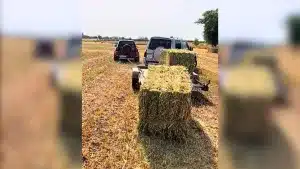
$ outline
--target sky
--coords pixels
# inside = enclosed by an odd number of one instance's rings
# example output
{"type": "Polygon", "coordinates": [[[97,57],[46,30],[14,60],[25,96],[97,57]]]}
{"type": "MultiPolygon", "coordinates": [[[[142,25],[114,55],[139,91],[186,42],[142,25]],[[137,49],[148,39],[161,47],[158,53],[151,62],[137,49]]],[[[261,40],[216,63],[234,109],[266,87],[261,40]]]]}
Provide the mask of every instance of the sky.
{"type": "Polygon", "coordinates": [[[46,35],[50,36],[59,35],[65,35],[71,33],[79,33],[83,32],[89,35],[114,36],[134,37],[145,36],[149,37],[154,36],[173,36],[192,40],[196,38],[203,40],[203,26],[193,23],[207,10],[219,8],[219,36],[220,42],[234,40],[239,38],[263,41],[274,43],[280,43],[285,41],[286,37],[284,20],[289,13],[297,11],[300,12],[300,0],[250,0],[246,1],[236,0],[214,0],[210,1],[198,0],[114,0],[53,0],[49,1],[31,0],[22,1],[20,0],[2,0],[0,6],[2,34],[24,35],[28,34],[35,35],[46,35]]]}
{"type": "Polygon", "coordinates": [[[153,36],[163,36],[168,37],[172,36],[187,39],[193,40],[196,38],[203,40],[203,26],[194,23],[205,11],[217,8],[218,4],[216,3],[208,3],[204,0],[125,0],[127,1],[119,0],[85,0],[82,6],[84,12],[82,13],[83,29],[84,33],[90,35],[135,37],[144,36],[150,37],[153,36]]]}
{"type": "Polygon", "coordinates": [[[286,27],[285,23],[287,16],[291,13],[298,12],[300,15],[300,0],[251,0],[246,1],[236,0],[230,0],[222,1],[218,0],[219,12],[219,39],[222,44],[222,42],[231,41],[237,39],[243,39],[263,42],[273,44],[283,43],[287,40],[286,35],[286,27]]]}
{"type": "Polygon", "coordinates": [[[1,31],[3,34],[23,36],[41,36],[43,35],[52,37],[53,36],[67,36],[70,34],[76,34],[81,33],[81,29],[79,4],[79,0],[38,0],[28,0],[24,1],[20,0],[1,0],[0,4],[1,26],[1,31]]]}

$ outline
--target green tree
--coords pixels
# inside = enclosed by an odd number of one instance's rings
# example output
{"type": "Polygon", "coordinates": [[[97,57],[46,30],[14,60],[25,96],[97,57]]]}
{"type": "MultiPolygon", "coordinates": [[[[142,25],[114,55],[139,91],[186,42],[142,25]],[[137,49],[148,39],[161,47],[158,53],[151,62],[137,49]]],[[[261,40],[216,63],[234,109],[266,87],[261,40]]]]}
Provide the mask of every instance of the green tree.
{"type": "Polygon", "coordinates": [[[299,45],[300,43],[300,16],[298,15],[291,15],[290,17],[289,15],[288,22],[288,26],[289,38],[289,42],[293,45],[299,45]]]}
{"type": "Polygon", "coordinates": [[[216,10],[209,10],[205,12],[202,14],[202,18],[200,18],[194,23],[199,24],[205,25],[204,26],[204,31],[203,33],[204,39],[207,43],[212,45],[213,46],[219,45],[218,44],[218,9],[214,9],[216,10]]]}
{"type": "Polygon", "coordinates": [[[197,46],[201,43],[200,42],[196,37],[193,43],[196,47],[197,46]]]}

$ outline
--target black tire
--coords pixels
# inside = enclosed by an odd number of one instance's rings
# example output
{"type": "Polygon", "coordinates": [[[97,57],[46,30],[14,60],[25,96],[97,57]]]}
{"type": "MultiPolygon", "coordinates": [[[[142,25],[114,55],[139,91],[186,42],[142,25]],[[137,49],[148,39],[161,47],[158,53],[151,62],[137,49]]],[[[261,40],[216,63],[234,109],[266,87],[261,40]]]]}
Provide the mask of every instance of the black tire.
{"type": "Polygon", "coordinates": [[[114,61],[118,61],[118,57],[114,57],[114,61]]]}
{"type": "Polygon", "coordinates": [[[140,87],[139,80],[136,78],[132,78],[132,87],[133,91],[139,91],[140,87]]]}
{"type": "Polygon", "coordinates": [[[140,69],[147,69],[149,67],[145,66],[147,65],[141,64],[136,66],[140,69]]]}
{"type": "Polygon", "coordinates": [[[57,87],[57,75],[58,71],[56,67],[51,67],[50,74],[49,75],[51,88],[52,87],[55,89],[57,89],[58,85],[57,87]]]}
{"type": "Polygon", "coordinates": [[[139,78],[139,72],[132,72],[132,87],[133,91],[139,91],[140,87],[139,78]]]}

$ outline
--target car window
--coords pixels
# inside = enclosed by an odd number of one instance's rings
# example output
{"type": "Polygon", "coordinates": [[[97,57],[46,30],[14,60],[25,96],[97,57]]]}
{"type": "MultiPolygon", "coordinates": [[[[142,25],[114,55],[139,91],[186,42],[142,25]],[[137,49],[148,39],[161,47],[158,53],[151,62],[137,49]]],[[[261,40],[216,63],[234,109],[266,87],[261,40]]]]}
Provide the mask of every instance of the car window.
{"type": "Polygon", "coordinates": [[[75,46],[80,45],[82,44],[82,37],[80,36],[75,36],[77,37],[72,37],[69,39],[68,40],[68,44],[71,45],[77,45],[75,46]]]}
{"type": "Polygon", "coordinates": [[[187,49],[188,47],[186,42],[184,41],[182,41],[182,49],[187,49]]]}
{"type": "Polygon", "coordinates": [[[175,48],[178,49],[182,49],[181,42],[178,40],[176,40],[175,43],[175,48]]]}
{"type": "Polygon", "coordinates": [[[247,44],[241,43],[242,44],[236,43],[238,44],[234,44],[231,49],[231,53],[229,57],[229,63],[233,63],[231,64],[237,63],[242,59],[245,53],[246,52],[252,49],[257,49],[261,48],[261,46],[252,44],[251,43],[247,44]]]}
{"type": "Polygon", "coordinates": [[[171,47],[171,40],[167,39],[152,39],[151,38],[150,43],[148,48],[152,50],[154,50],[158,47],[164,47],[166,49],[170,49],[171,47]]]}
{"type": "Polygon", "coordinates": [[[189,44],[187,43],[189,42],[185,42],[188,49],[189,48],[190,48],[189,44]]]}
{"type": "Polygon", "coordinates": [[[118,47],[122,47],[126,44],[130,45],[132,47],[136,47],[135,42],[133,41],[121,41],[118,43],[118,47]]]}
{"type": "Polygon", "coordinates": [[[69,58],[79,57],[78,56],[78,55],[80,52],[81,51],[82,39],[81,37],[73,37],[68,40],[67,56],[69,58]]]}
{"type": "Polygon", "coordinates": [[[54,42],[52,40],[48,40],[40,39],[42,40],[37,40],[36,45],[36,49],[35,54],[37,58],[48,58],[52,59],[54,56],[54,42]]]}

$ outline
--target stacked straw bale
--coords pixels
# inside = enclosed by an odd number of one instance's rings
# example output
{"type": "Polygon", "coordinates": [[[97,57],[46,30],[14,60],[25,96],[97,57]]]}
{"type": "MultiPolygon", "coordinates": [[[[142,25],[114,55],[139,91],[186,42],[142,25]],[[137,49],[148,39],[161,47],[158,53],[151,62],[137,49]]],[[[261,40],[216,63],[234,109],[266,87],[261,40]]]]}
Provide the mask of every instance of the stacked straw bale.
{"type": "Polygon", "coordinates": [[[222,99],[223,119],[222,128],[225,138],[230,140],[251,143],[265,143],[267,140],[271,124],[267,117],[270,105],[273,99],[276,95],[276,89],[273,75],[267,67],[259,66],[250,65],[246,66],[241,66],[232,68],[228,70],[222,91],[222,99]]]}
{"type": "Polygon", "coordinates": [[[187,136],[189,122],[191,118],[191,84],[188,72],[184,66],[171,66],[159,65],[157,66],[149,66],[148,75],[145,80],[141,87],[141,91],[139,97],[139,127],[140,131],[150,135],[157,135],[162,137],[165,139],[184,140],[187,136]]]}
{"type": "Polygon", "coordinates": [[[192,73],[195,67],[195,61],[196,53],[188,50],[180,49],[164,49],[160,57],[160,63],[163,64],[171,66],[176,65],[181,65],[186,67],[189,73],[192,73]]]}
{"type": "Polygon", "coordinates": [[[73,61],[68,61],[57,64],[57,73],[56,86],[59,93],[60,107],[60,141],[65,145],[63,145],[72,162],[80,161],[81,157],[80,155],[82,142],[81,139],[81,130],[82,120],[81,116],[82,108],[82,94],[81,90],[82,90],[81,86],[82,73],[81,68],[82,70],[82,64],[80,60],[71,60],[73,61]]]}
{"type": "Polygon", "coordinates": [[[274,53],[267,49],[263,50],[254,50],[246,53],[244,58],[243,59],[242,64],[249,64],[261,66],[265,66],[265,67],[270,69],[276,79],[276,81],[280,88],[277,98],[276,97],[275,101],[285,100],[286,95],[287,91],[288,90],[286,85],[288,85],[289,81],[288,77],[287,76],[284,72],[280,70],[278,60],[274,53]]]}
{"type": "Polygon", "coordinates": [[[215,46],[211,46],[208,48],[208,52],[211,53],[218,53],[219,49],[218,46],[213,47],[215,46]]]}
{"type": "Polygon", "coordinates": [[[62,62],[57,64],[57,69],[59,69],[58,77],[57,84],[58,82],[58,87],[64,90],[68,90],[76,92],[79,91],[81,91],[82,81],[82,65],[81,61],[77,59],[75,60],[73,59],[72,61],[68,61],[62,62]]]}
{"type": "Polygon", "coordinates": [[[82,75],[81,71],[82,63],[78,59],[73,61],[69,61],[64,63],[60,63],[57,68],[59,69],[57,73],[57,78],[56,82],[59,93],[61,104],[61,126],[63,131],[64,129],[66,133],[76,137],[81,134],[81,109],[82,103],[81,105],[82,99],[81,84],[82,75]]]}
{"type": "Polygon", "coordinates": [[[250,64],[261,65],[265,66],[269,68],[273,71],[278,68],[278,61],[274,54],[274,53],[270,52],[272,51],[266,50],[252,50],[250,51],[245,53],[244,58],[243,56],[242,64],[250,64]]]}

